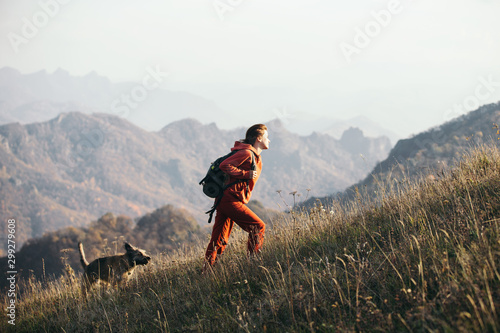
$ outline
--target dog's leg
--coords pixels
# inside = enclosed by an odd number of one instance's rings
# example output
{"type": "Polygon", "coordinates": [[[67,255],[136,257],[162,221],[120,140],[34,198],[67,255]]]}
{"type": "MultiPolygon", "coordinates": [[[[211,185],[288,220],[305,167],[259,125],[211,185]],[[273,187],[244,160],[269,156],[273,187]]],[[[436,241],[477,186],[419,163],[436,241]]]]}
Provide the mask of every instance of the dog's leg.
{"type": "Polygon", "coordinates": [[[90,283],[86,274],[83,274],[81,281],[81,290],[82,296],[85,300],[87,299],[87,295],[90,288],[90,283]]]}

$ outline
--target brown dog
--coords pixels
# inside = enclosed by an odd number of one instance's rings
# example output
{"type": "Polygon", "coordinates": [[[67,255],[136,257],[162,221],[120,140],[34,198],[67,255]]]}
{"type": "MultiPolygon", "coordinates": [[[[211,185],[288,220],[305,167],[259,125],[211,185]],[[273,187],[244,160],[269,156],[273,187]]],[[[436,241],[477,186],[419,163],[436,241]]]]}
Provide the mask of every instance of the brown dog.
{"type": "Polygon", "coordinates": [[[113,285],[121,285],[126,284],[127,281],[137,265],[144,265],[148,264],[152,257],[146,255],[145,251],[134,247],[128,243],[124,243],[126,252],[125,254],[105,257],[96,259],[89,264],[86,259],[82,243],[79,241],[80,261],[84,270],[82,285],[82,293],[85,295],[92,285],[98,281],[101,280],[113,285]]]}

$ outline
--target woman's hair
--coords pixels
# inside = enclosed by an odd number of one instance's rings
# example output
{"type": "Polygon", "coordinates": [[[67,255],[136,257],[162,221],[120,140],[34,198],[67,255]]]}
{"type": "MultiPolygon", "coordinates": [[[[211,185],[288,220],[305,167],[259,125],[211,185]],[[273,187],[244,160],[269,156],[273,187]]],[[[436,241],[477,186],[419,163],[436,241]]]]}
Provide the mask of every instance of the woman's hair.
{"type": "Polygon", "coordinates": [[[247,130],[246,134],[245,139],[241,140],[241,142],[252,145],[255,143],[256,139],[264,135],[264,133],[267,129],[266,125],[261,124],[257,124],[252,126],[247,130]]]}

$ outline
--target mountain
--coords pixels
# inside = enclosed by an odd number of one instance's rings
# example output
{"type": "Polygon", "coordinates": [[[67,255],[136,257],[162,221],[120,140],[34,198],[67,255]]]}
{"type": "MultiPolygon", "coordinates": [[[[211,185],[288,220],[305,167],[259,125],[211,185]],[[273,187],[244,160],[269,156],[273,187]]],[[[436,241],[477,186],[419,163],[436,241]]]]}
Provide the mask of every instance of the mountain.
{"type": "MultiPolygon", "coordinates": [[[[94,72],[81,76],[74,76],[60,68],[51,74],[44,70],[28,74],[23,74],[17,70],[9,67],[2,67],[0,71],[0,125],[15,122],[23,124],[48,121],[61,113],[77,111],[88,114],[97,113],[106,113],[122,117],[140,127],[149,131],[157,131],[167,124],[187,117],[196,119],[205,124],[211,123],[216,118],[218,126],[229,129],[235,127],[234,123],[240,123],[244,112],[252,113],[248,105],[241,106],[241,101],[249,98],[253,99],[253,110],[267,110],[278,95],[284,98],[290,95],[291,91],[272,88],[260,89],[253,87],[240,87],[212,85],[204,89],[189,85],[184,88],[203,92],[215,97],[219,103],[224,103],[224,109],[213,101],[185,91],[174,91],[163,88],[168,85],[168,73],[163,73],[162,68],[145,67],[144,74],[134,82],[113,83],[109,79],[94,72]],[[237,110],[230,113],[224,110],[237,110]]],[[[303,136],[317,132],[330,135],[339,140],[344,131],[352,127],[361,129],[365,136],[372,138],[384,136],[389,137],[393,145],[401,136],[362,115],[344,120],[314,115],[309,112],[289,110],[285,107],[271,109],[270,113],[282,121],[286,129],[303,136]]]]}
{"type": "Polygon", "coordinates": [[[156,68],[145,68],[144,77],[135,82],[112,83],[109,79],[92,72],[84,76],[71,76],[67,71],[60,69],[51,74],[44,71],[28,74],[23,74],[13,68],[5,67],[0,70],[0,124],[15,122],[23,124],[47,121],[64,112],[79,111],[88,114],[99,112],[122,116],[137,125],[148,130],[158,130],[167,123],[184,118],[188,115],[206,123],[210,122],[214,117],[218,119],[230,119],[229,115],[218,107],[214,102],[187,92],[172,91],[162,88],[162,84],[167,81],[167,74],[156,68]]]}
{"type": "Polygon", "coordinates": [[[326,204],[333,199],[351,199],[357,191],[362,190],[372,197],[376,197],[379,191],[393,187],[399,182],[404,182],[425,173],[432,172],[432,177],[439,178],[441,170],[452,165],[466,151],[472,147],[488,143],[500,144],[500,102],[483,106],[476,110],[419,134],[411,138],[398,141],[386,159],[377,164],[368,176],[363,180],[349,187],[346,191],[320,198],[315,198],[308,201],[305,205],[311,205],[318,199],[326,204]]]}
{"type": "Polygon", "coordinates": [[[340,139],[343,133],[350,128],[357,128],[361,130],[365,136],[372,138],[383,137],[388,137],[393,145],[401,138],[401,136],[364,116],[359,116],[347,119],[338,119],[327,117],[322,117],[314,116],[308,113],[295,111],[293,112],[284,109],[282,110],[275,110],[275,113],[282,118],[286,128],[290,131],[302,135],[308,135],[314,131],[325,134],[328,134],[335,138],[340,139]]]}
{"type": "MultiPolygon", "coordinates": [[[[148,132],[119,117],[105,114],[88,114],[73,112],[60,115],[50,121],[25,125],[14,123],[0,126],[0,214],[2,218],[15,218],[18,222],[18,246],[28,239],[69,225],[82,227],[109,211],[134,218],[167,204],[186,210],[202,224],[206,221],[205,211],[210,208],[212,201],[205,197],[198,184],[212,161],[228,152],[234,141],[244,137],[245,129],[221,130],[215,124],[203,125],[198,120],[189,119],[173,122],[157,132],[148,132]]],[[[288,132],[278,120],[268,123],[272,149],[263,152],[263,172],[252,198],[273,209],[294,204],[290,192],[299,191],[296,198],[302,201],[310,195],[323,196],[338,191],[363,178],[376,163],[375,157],[388,153],[389,145],[373,144],[373,152],[366,153],[364,158],[349,149],[355,148],[324,134],[315,133],[304,137],[288,132]],[[278,194],[278,189],[284,192],[283,201],[278,194]]],[[[363,143],[362,132],[356,132],[355,138],[363,143]]]]}
{"type": "Polygon", "coordinates": [[[391,143],[395,143],[400,139],[400,135],[397,134],[391,130],[385,128],[379,124],[375,122],[364,116],[359,116],[346,120],[339,120],[327,122],[328,126],[323,129],[322,133],[329,134],[334,137],[337,137],[343,133],[347,130],[352,127],[361,129],[366,136],[372,138],[382,137],[384,136],[390,139],[391,143]]]}
{"type": "Polygon", "coordinates": [[[365,158],[369,161],[381,161],[388,155],[385,153],[391,149],[391,144],[389,138],[382,136],[383,137],[371,138],[365,137],[363,131],[358,128],[351,127],[344,131],[339,141],[344,149],[354,155],[359,155],[365,158]]]}

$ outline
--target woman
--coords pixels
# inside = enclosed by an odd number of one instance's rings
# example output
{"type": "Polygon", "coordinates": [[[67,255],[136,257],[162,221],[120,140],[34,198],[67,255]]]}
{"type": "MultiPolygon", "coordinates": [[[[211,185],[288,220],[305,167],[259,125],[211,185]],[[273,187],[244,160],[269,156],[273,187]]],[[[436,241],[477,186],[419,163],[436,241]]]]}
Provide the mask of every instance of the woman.
{"type": "Polygon", "coordinates": [[[265,229],[265,224],[259,217],[246,206],[250,199],[252,191],[260,175],[262,168],[261,151],[269,148],[270,141],[268,137],[267,127],[262,124],[257,124],[248,129],[244,140],[236,141],[232,150],[237,152],[222,162],[219,167],[230,177],[226,184],[233,184],[225,190],[217,209],[211,239],[205,254],[206,262],[205,267],[214,265],[216,261],[227,245],[234,223],[249,233],[247,248],[249,254],[258,253],[262,247],[265,229]],[[253,162],[255,163],[255,170],[251,170],[253,162]]]}

